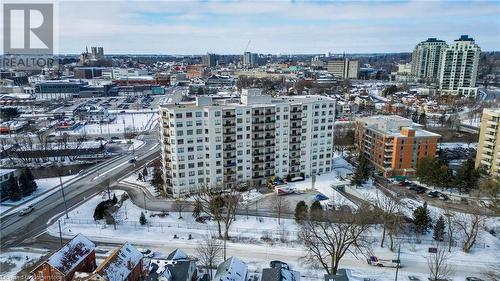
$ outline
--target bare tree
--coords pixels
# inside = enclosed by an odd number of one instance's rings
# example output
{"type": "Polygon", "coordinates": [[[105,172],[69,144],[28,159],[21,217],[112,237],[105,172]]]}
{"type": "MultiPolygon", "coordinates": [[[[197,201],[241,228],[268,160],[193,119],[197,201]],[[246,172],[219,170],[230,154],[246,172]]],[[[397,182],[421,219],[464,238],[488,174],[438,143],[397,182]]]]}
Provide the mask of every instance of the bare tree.
{"type": "Polygon", "coordinates": [[[485,220],[485,216],[478,210],[474,210],[474,212],[470,214],[459,213],[454,216],[454,222],[458,231],[462,234],[463,238],[462,246],[462,250],[467,253],[469,252],[476,242],[478,237],[479,231],[484,225],[485,220]]]}
{"type": "Polygon", "coordinates": [[[221,256],[223,252],[223,246],[220,240],[215,239],[211,237],[207,237],[200,243],[199,243],[196,249],[197,256],[201,265],[201,266],[205,267],[209,276],[209,280],[213,279],[212,278],[212,271],[215,266],[221,261],[221,256]]]}
{"type": "Polygon", "coordinates": [[[219,238],[222,238],[222,225],[224,225],[224,239],[227,240],[230,227],[236,218],[235,214],[241,200],[241,197],[236,187],[225,191],[219,188],[211,189],[205,187],[200,189],[200,192],[195,197],[195,201],[202,206],[202,211],[216,221],[218,228],[219,238]]]}
{"type": "Polygon", "coordinates": [[[222,239],[222,214],[224,203],[221,193],[214,190],[211,190],[209,186],[201,186],[198,193],[195,194],[195,200],[197,205],[201,206],[201,211],[207,215],[213,220],[217,223],[218,231],[218,237],[222,239]]]}
{"type": "Polygon", "coordinates": [[[289,202],[283,196],[279,196],[276,192],[273,196],[273,208],[276,213],[278,217],[278,223],[280,226],[281,215],[289,209],[289,202]]]}
{"type": "Polygon", "coordinates": [[[376,205],[380,211],[380,215],[379,217],[382,221],[382,225],[383,227],[381,243],[380,247],[384,248],[385,236],[389,229],[390,234],[391,244],[391,251],[393,248],[393,237],[394,233],[398,231],[400,225],[401,219],[401,204],[399,199],[392,196],[386,196],[378,192],[377,191],[376,201],[376,205]]]}
{"type": "Polygon", "coordinates": [[[241,197],[239,193],[235,189],[231,189],[227,194],[223,196],[223,200],[224,204],[222,214],[222,220],[224,224],[224,238],[226,241],[229,237],[229,235],[228,235],[230,227],[235,220],[236,218],[235,214],[241,200],[241,197]]]}
{"type": "Polygon", "coordinates": [[[449,253],[446,248],[441,246],[442,245],[436,244],[436,253],[431,253],[427,259],[427,262],[429,269],[430,274],[429,279],[431,281],[445,280],[452,275],[453,271],[452,267],[449,263],[449,253]]]}
{"type": "Polygon", "coordinates": [[[174,203],[174,208],[178,213],[178,219],[182,219],[182,211],[184,210],[184,206],[183,202],[179,199],[176,199],[174,203]]]}
{"type": "Polygon", "coordinates": [[[328,274],[336,274],[341,260],[347,252],[354,254],[357,252],[368,252],[369,243],[366,239],[365,235],[368,231],[370,227],[369,223],[372,219],[369,208],[360,208],[360,211],[353,213],[349,211],[338,212],[328,211],[324,212],[322,218],[313,220],[307,219],[300,225],[299,237],[304,243],[307,252],[303,258],[306,263],[313,265],[320,264],[328,274]]]}

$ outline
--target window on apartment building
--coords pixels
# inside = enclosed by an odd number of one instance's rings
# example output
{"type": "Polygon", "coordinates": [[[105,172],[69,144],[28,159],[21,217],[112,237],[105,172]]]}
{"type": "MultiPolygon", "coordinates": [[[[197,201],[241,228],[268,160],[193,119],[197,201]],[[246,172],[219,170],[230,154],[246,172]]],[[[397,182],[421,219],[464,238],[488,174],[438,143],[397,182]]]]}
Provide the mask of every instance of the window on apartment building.
{"type": "Polygon", "coordinates": [[[188,168],[194,168],[195,166],[195,164],[193,163],[188,163],[188,168]]]}
{"type": "Polygon", "coordinates": [[[188,155],[188,160],[194,160],[194,155],[188,155]]]}
{"type": "Polygon", "coordinates": [[[183,139],[179,139],[178,141],[177,139],[177,144],[180,145],[184,144],[184,140],[183,139]]]}
{"type": "Polygon", "coordinates": [[[222,154],[220,153],[216,153],[216,158],[221,158],[222,156],[222,154]]]}
{"type": "Polygon", "coordinates": [[[202,126],[203,124],[202,120],[197,120],[195,124],[197,126],[202,126]]]}
{"type": "Polygon", "coordinates": [[[185,169],[185,164],[179,164],[179,169],[181,170],[185,169]]]}
{"type": "Polygon", "coordinates": [[[203,182],[203,178],[199,178],[198,181],[199,184],[202,184],[203,182]]]}
{"type": "Polygon", "coordinates": [[[182,118],[182,113],[176,113],[176,118],[182,118]]]}
{"type": "Polygon", "coordinates": [[[186,118],[192,118],[193,114],[192,116],[192,112],[186,112],[186,118]]]}
{"type": "Polygon", "coordinates": [[[188,152],[193,152],[194,151],[194,147],[190,146],[189,148],[188,146],[188,152]]]}
{"type": "Polygon", "coordinates": [[[222,172],[222,170],[220,169],[216,169],[216,174],[221,174],[222,172]]]}
{"type": "Polygon", "coordinates": [[[216,150],[221,150],[222,148],[222,146],[220,145],[216,145],[216,150]]]}
{"type": "Polygon", "coordinates": [[[198,168],[203,167],[203,164],[205,163],[201,162],[197,162],[197,166],[198,168]]]}
{"type": "Polygon", "coordinates": [[[215,111],[214,114],[215,117],[220,117],[221,116],[221,112],[219,111],[215,111]]]}
{"type": "Polygon", "coordinates": [[[183,123],[181,122],[177,122],[176,125],[176,127],[180,128],[183,127],[183,123]]]}
{"type": "Polygon", "coordinates": [[[195,116],[199,118],[202,117],[202,112],[197,112],[196,111],[195,116]]]}
{"type": "Polygon", "coordinates": [[[177,149],[177,152],[180,153],[184,153],[184,148],[181,147],[177,149]]]}

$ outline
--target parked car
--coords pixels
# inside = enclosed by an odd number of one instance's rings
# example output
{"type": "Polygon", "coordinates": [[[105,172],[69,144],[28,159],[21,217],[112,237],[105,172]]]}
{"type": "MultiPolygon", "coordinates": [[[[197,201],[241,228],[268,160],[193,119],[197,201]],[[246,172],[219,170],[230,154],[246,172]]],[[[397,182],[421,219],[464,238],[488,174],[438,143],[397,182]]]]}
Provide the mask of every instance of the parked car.
{"type": "Polygon", "coordinates": [[[485,280],[475,277],[466,277],[466,281],[483,281],[485,280]]]}
{"type": "Polygon", "coordinates": [[[23,216],[28,214],[34,210],[34,207],[31,205],[21,210],[19,213],[20,216],[23,216]]]}
{"type": "Polygon", "coordinates": [[[435,198],[439,196],[440,194],[440,192],[436,191],[431,191],[428,193],[428,197],[435,198]]]}

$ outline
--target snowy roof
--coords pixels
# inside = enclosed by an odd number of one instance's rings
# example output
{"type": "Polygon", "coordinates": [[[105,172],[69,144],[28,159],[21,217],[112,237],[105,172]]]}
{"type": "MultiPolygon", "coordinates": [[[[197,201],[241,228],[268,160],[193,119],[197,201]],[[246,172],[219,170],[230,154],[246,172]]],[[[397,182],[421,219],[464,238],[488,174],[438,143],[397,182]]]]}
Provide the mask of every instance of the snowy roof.
{"type": "Polygon", "coordinates": [[[247,265],[237,257],[231,257],[225,261],[218,266],[216,274],[213,280],[216,281],[242,281],[246,280],[247,270],[247,265]]]}
{"type": "Polygon", "coordinates": [[[136,267],[138,263],[142,260],[143,256],[136,248],[127,242],[117,249],[96,269],[96,273],[102,276],[107,278],[108,281],[121,281],[126,280],[132,270],[136,267]]]}
{"type": "Polygon", "coordinates": [[[182,250],[176,249],[168,255],[167,260],[184,260],[188,259],[188,257],[182,250]]]}
{"type": "Polygon", "coordinates": [[[262,274],[261,281],[300,281],[300,273],[297,271],[290,270],[285,268],[267,268],[263,269],[262,274]]]}
{"type": "Polygon", "coordinates": [[[69,273],[87,257],[91,252],[95,250],[95,244],[83,235],[78,233],[72,240],[67,243],[60,249],[51,256],[46,262],[52,266],[57,269],[65,275],[69,273]]]}

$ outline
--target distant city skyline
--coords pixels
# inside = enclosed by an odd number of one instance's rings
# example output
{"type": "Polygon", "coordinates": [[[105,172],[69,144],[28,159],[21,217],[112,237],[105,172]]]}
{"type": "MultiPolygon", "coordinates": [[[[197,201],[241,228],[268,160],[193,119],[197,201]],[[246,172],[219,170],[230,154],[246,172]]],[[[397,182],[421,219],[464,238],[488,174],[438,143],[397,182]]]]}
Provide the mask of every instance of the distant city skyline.
{"type": "Polygon", "coordinates": [[[248,51],[257,53],[282,54],[341,53],[378,53],[411,52],[417,43],[432,36],[450,43],[464,34],[471,35],[484,51],[500,50],[500,2],[431,1],[377,2],[326,2],[272,1],[260,2],[190,1],[186,2],[174,1],[139,2],[135,1],[112,1],[104,2],[60,1],[58,5],[59,53],[81,53],[86,46],[103,46],[106,54],[202,54],[209,52],[220,54],[242,54],[249,40],[251,41],[248,51]]]}

